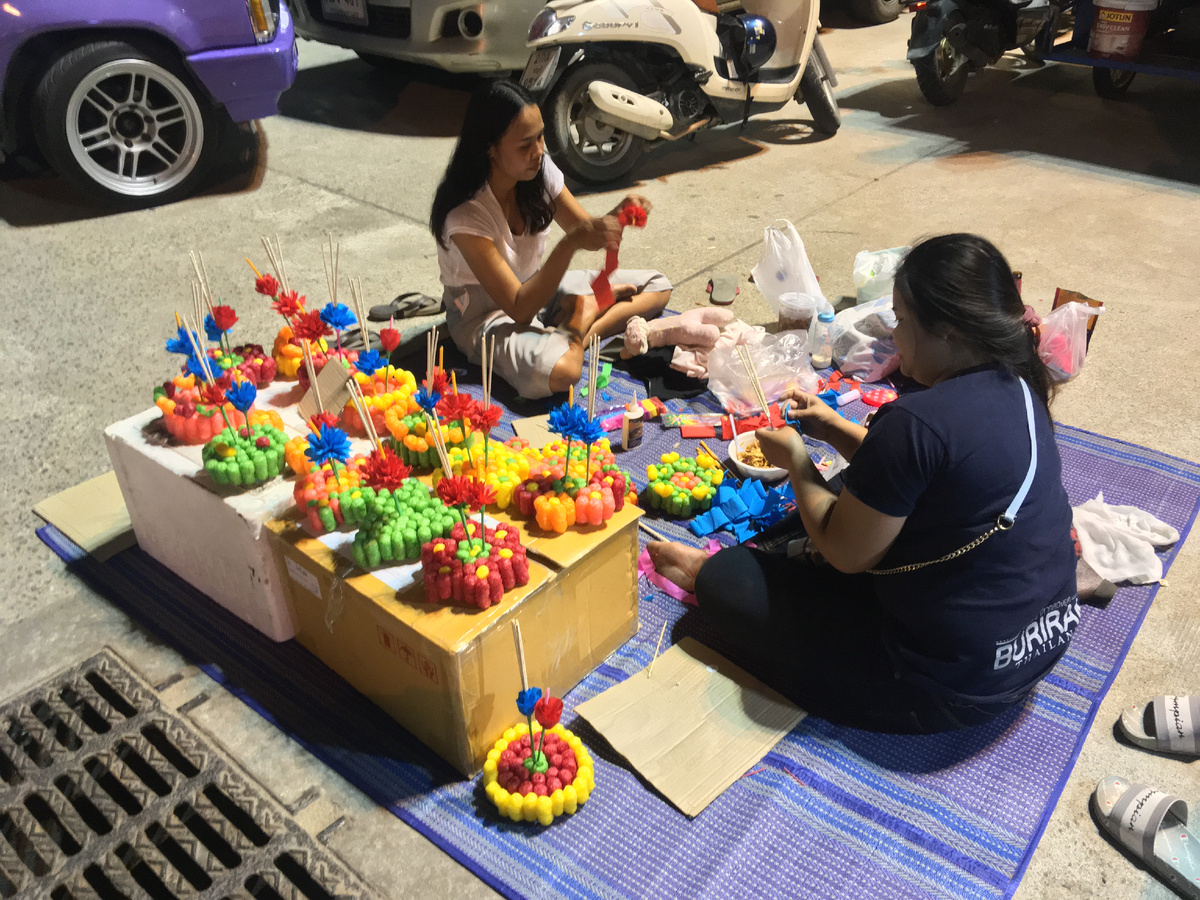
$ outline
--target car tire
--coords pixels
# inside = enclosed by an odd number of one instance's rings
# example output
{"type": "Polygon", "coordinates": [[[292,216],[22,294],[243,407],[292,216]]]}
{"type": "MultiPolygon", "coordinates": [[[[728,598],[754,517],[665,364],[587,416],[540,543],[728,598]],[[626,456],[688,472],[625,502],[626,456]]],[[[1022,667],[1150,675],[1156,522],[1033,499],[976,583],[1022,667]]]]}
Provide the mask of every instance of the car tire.
{"type": "Polygon", "coordinates": [[[547,150],[562,170],[576,180],[586,185],[600,185],[620,179],[633,170],[645,149],[645,140],[586,116],[587,90],[592,81],[605,81],[632,90],[638,89],[631,78],[622,68],[612,64],[584,61],[568,70],[550,93],[545,103],[547,150]]]}
{"type": "Polygon", "coordinates": [[[851,13],[855,19],[868,24],[884,24],[897,19],[903,7],[902,0],[850,0],[849,4],[851,13]]]}
{"type": "Polygon", "coordinates": [[[132,209],[172,202],[191,193],[213,162],[227,117],[175,62],[122,41],[100,41],[77,46],[58,58],[43,75],[33,96],[32,121],[37,146],[57,173],[88,197],[107,206],[132,209]]]}
{"type": "Polygon", "coordinates": [[[1093,85],[1097,94],[1104,99],[1118,100],[1123,99],[1137,72],[1130,70],[1116,70],[1105,67],[1093,67],[1092,72],[1093,85]]]}
{"type": "Polygon", "coordinates": [[[833,135],[839,130],[841,121],[840,109],[828,80],[823,75],[820,68],[811,55],[799,85],[800,92],[812,118],[815,130],[825,135],[833,135]]]}
{"type": "Polygon", "coordinates": [[[957,101],[964,91],[967,78],[971,67],[970,62],[943,38],[937,47],[931,53],[913,60],[918,85],[922,93],[929,102],[936,106],[948,106],[957,101]]]}

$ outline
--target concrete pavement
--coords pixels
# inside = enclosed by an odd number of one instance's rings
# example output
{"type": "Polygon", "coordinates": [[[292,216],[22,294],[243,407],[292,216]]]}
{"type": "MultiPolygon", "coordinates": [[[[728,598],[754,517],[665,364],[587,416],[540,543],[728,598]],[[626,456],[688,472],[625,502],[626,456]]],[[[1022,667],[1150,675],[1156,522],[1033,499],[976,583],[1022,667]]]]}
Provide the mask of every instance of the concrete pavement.
{"type": "MultiPolygon", "coordinates": [[[[843,129],[832,139],[816,139],[802,106],[655,151],[623,189],[583,195],[585,207],[602,212],[633,186],[656,205],[650,228],[630,235],[622,248],[622,265],[660,268],[677,284],[671,307],[682,310],[703,303],[706,274],[714,268],[740,273],[744,288],[734,311],[750,323],[769,321],[767,305],[745,279],[762,252],[762,228],[780,216],[796,224],[828,295],[850,294],[853,254],[945,231],[974,230],[994,240],[1024,274],[1024,295],[1045,313],[1056,286],[1075,289],[1107,302],[1084,373],[1062,391],[1053,413],[1060,421],[1195,460],[1200,456],[1200,400],[1193,391],[1200,353],[1195,241],[1200,226],[1200,85],[1139,75],[1124,103],[1096,98],[1087,69],[1032,65],[1018,56],[973,77],[961,102],[943,110],[925,104],[903,55],[909,19],[870,28],[854,27],[834,14],[826,50],[839,71],[843,129]]],[[[301,42],[301,73],[279,116],[261,123],[257,165],[237,167],[207,194],[165,208],[111,216],[78,205],[56,178],[46,174],[0,180],[0,304],[8,336],[0,357],[0,419],[5,425],[0,519],[10,536],[0,555],[7,591],[0,599],[0,694],[7,696],[107,642],[155,682],[184,664],[71,576],[33,536],[35,501],[110,468],[101,437],[102,426],[145,408],[167,369],[162,347],[174,310],[188,301],[189,249],[203,250],[215,289],[235,304],[247,335],[273,335],[275,319],[254,297],[244,255],[261,261],[259,234],[280,234],[294,284],[324,300],[320,247],[327,230],[342,241],[342,272],[361,277],[370,304],[405,290],[438,291],[435,245],[425,225],[432,195],[452,147],[471,79],[442,77],[427,81],[375,71],[342,50],[301,42]]],[[[1193,540],[1179,556],[1111,690],[1017,895],[1018,900],[1173,896],[1101,839],[1087,812],[1087,796],[1101,776],[1119,773],[1200,801],[1200,768],[1119,746],[1110,731],[1121,709],[1159,693],[1200,692],[1199,551],[1193,540]]],[[[210,684],[215,697],[194,716],[286,803],[314,783],[350,815],[330,844],[390,897],[471,898],[493,892],[401,822],[384,813],[236,701],[210,684]]]]}

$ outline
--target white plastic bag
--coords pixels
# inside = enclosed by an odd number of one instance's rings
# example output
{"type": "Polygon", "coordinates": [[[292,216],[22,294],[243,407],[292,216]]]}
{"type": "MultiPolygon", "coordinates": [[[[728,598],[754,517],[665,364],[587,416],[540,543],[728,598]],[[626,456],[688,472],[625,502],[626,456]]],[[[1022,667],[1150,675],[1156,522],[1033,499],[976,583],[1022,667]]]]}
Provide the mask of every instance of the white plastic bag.
{"type": "Polygon", "coordinates": [[[824,296],[801,239],[793,225],[788,220],[779,220],[764,229],[764,257],[752,271],[754,283],[766,298],[772,309],[778,315],[780,308],[779,298],[782,294],[790,292],[809,295],[819,298],[818,312],[832,308],[824,296]]]}
{"type": "MultiPolygon", "coordinates": [[[[768,402],[775,402],[788,388],[795,387],[814,394],[818,387],[818,379],[809,362],[807,335],[805,331],[785,331],[777,334],[763,336],[760,342],[747,344],[753,364],[768,402]]],[[[717,346],[708,356],[709,379],[708,386],[728,410],[740,415],[749,415],[761,410],[749,377],[735,346],[717,346]]]]}
{"type": "Polygon", "coordinates": [[[898,350],[891,336],[896,324],[890,294],[885,298],[879,298],[868,303],[844,310],[836,315],[830,327],[834,363],[844,375],[867,382],[878,382],[897,369],[899,364],[898,350]]]}
{"type": "Polygon", "coordinates": [[[1047,366],[1053,379],[1060,382],[1069,380],[1078,375],[1085,362],[1087,349],[1087,323],[1090,316],[1104,313],[1104,306],[1093,307],[1085,303],[1069,302],[1045,315],[1040,326],[1038,353],[1047,366]]]}
{"type": "Polygon", "coordinates": [[[861,305],[884,297],[891,298],[895,276],[900,263],[909,248],[904,246],[880,251],[860,251],[855,258],[853,268],[853,280],[856,290],[856,304],[861,305]]]}

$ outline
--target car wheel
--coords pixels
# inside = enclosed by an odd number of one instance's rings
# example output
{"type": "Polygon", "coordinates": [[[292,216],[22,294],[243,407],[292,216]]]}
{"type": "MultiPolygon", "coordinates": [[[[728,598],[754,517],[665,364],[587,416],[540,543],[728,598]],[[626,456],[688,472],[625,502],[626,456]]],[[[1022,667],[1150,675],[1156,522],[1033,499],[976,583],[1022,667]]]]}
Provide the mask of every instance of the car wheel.
{"type": "Polygon", "coordinates": [[[587,88],[594,81],[604,81],[632,90],[637,89],[630,76],[614,64],[585,62],[569,69],[547,99],[545,107],[547,116],[546,143],[551,156],[563,171],[584,184],[597,185],[617,180],[632,171],[645,149],[645,140],[602,122],[590,114],[591,104],[587,88]]]}
{"type": "Polygon", "coordinates": [[[81,45],[56,60],[42,78],[34,95],[33,126],[39,148],[56,171],[86,195],[107,204],[129,209],[177,200],[192,191],[215,156],[221,121],[218,111],[177,66],[124,42],[104,41],[81,45]]]}
{"type": "Polygon", "coordinates": [[[801,94],[813,120],[815,130],[826,135],[833,135],[839,130],[841,121],[840,110],[828,79],[823,76],[819,65],[814,64],[814,60],[810,57],[799,85],[801,94]]]}
{"type": "Polygon", "coordinates": [[[855,19],[870,24],[884,24],[895,20],[899,15],[902,9],[902,0],[850,0],[850,10],[855,19]]]}
{"type": "Polygon", "coordinates": [[[936,106],[946,106],[952,104],[962,95],[970,68],[970,64],[966,56],[956,49],[943,37],[933,52],[913,60],[918,85],[922,93],[930,103],[936,106]]]}
{"type": "Polygon", "coordinates": [[[1123,98],[1135,77],[1136,72],[1129,70],[1117,70],[1104,67],[1094,67],[1092,71],[1093,85],[1096,92],[1101,98],[1117,100],[1123,98]]]}

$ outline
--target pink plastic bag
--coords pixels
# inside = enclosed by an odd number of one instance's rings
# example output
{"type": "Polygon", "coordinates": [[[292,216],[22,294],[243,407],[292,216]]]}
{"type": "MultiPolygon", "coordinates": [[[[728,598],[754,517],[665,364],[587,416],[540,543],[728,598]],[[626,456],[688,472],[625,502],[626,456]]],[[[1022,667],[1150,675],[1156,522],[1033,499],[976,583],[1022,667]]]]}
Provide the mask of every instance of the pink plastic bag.
{"type": "Polygon", "coordinates": [[[1039,340],[1039,356],[1049,369],[1053,380],[1062,382],[1067,381],[1079,374],[1085,362],[1087,349],[1087,324],[1090,317],[1104,313],[1104,306],[1094,307],[1084,303],[1070,302],[1050,312],[1042,321],[1039,340]]]}

